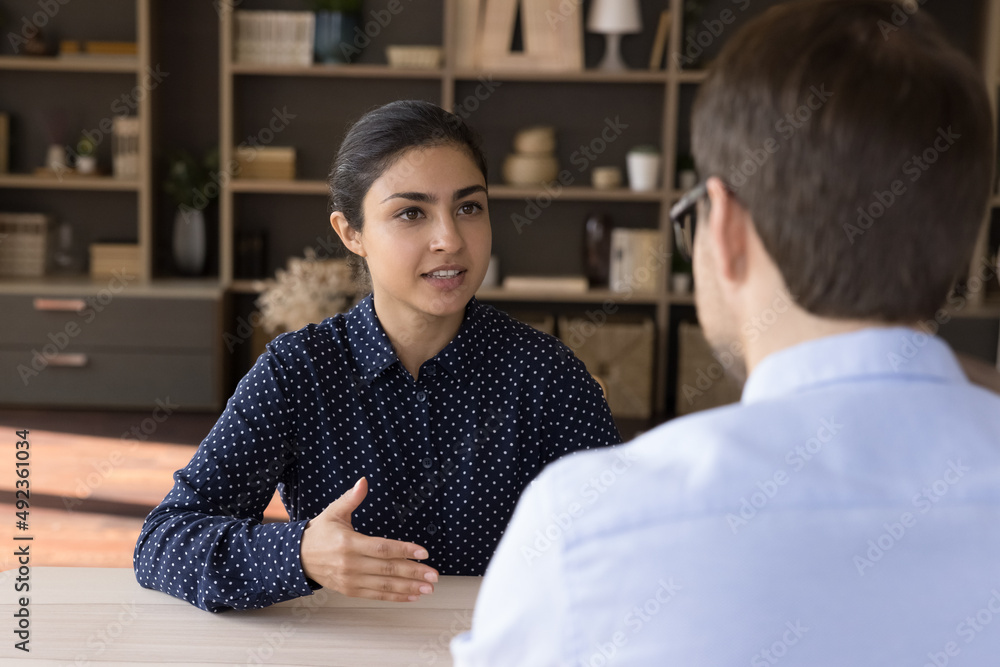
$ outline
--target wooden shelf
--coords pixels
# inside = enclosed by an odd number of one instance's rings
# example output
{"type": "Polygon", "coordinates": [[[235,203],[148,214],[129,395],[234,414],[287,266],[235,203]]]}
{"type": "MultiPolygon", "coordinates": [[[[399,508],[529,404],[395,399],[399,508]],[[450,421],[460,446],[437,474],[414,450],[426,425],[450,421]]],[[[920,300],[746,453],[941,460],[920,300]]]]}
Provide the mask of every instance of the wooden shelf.
{"type": "Polygon", "coordinates": [[[656,294],[634,294],[630,296],[626,293],[603,289],[584,292],[538,291],[509,290],[500,288],[481,288],[476,295],[481,301],[572,303],[600,303],[606,301],[621,303],[645,305],[655,305],[660,301],[656,294]]]}
{"type": "Polygon", "coordinates": [[[707,80],[708,72],[704,70],[680,70],[672,73],[672,75],[679,83],[688,84],[696,84],[707,80]]]}
{"type": "Polygon", "coordinates": [[[139,60],[134,57],[108,57],[94,56],[60,57],[0,56],[0,70],[29,71],[51,71],[136,74],[139,70],[139,60]]]}
{"type": "Polygon", "coordinates": [[[54,176],[36,176],[28,174],[0,174],[0,188],[67,190],[122,191],[139,191],[142,181],[138,179],[119,179],[108,176],[86,176],[66,175],[61,178],[54,176]]]}
{"type": "Polygon", "coordinates": [[[267,193],[290,194],[321,195],[329,195],[329,188],[326,181],[316,180],[280,180],[258,179],[233,179],[230,183],[230,188],[233,192],[246,193],[267,193]]]}
{"type": "Polygon", "coordinates": [[[441,79],[442,69],[414,69],[391,67],[387,65],[367,65],[363,64],[341,65],[325,65],[315,64],[308,66],[286,65],[265,65],[261,64],[234,62],[230,64],[231,73],[239,75],[317,77],[380,79],[441,79]]]}
{"type": "Polygon", "coordinates": [[[624,72],[608,72],[600,70],[566,71],[495,71],[469,70],[463,69],[455,72],[455,79],[459,81],[476,81],[483,77],[504,81],[511,81],[532,82],[536,81],[549,82],[582,82],[620,84],[653,83],[663,83],[667,81],[668,75],[667,71],[631,70],[624,72]]]}
{"type": "MultiPolygon", "coordinates": [[[[93,278],[87,274],[69,276],[53,275],[31,278],[0,278],[0,294],[11,295],[80,295],[84,296],[95,295],[108,288],[110,278],[93,278]]],[[[219,298],[225,290],[217,278],[161,278],[145,281],[138,279],[128,283],[126,293],[130,296],[173,298],[219,298]]]]}
{"type": "Polygon", "coordinates": [[[554,186],[551,191],[542,186],[513,186],[498,184],[489,184],[489,198],[500,199],[514,199],[535,198],[543,195],[551,197],[553,192],[559,187],[558,193],[552,198],[570,201],[619,201],[650,202],[659,203],[663,200],[664,192],[659,190],[647,192],[632,191],[627,188],[599,189],[585,186],[554,186]]]}

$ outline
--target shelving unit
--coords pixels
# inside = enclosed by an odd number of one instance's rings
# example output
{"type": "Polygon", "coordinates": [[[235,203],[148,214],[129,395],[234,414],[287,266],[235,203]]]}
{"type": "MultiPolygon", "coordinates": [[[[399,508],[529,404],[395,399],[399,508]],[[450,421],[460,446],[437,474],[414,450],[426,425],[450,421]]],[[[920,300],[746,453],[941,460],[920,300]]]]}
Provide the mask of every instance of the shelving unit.
{"type": "MultiPolygon", "coordinates": [[[[490,72],[454,67],[455,43],[452,21],[458,0],[439,0],[421,8],[422,16],[440,17],[444,64],[436,70],[404,70],[373,62],[344,66],[271,67],[233,63],[233,12],[223,4],[220,25],[220,132],[224,165],[232,156],[233,145],[252,128],[238,127],[248,116],[237,119],[236,110],[251,99],[262,108],[319,90],[311,81],[321,80],[360,110],[356,113],[341,113],[317,139],[328,149],[325,158],[331,162],[347,122],[384,99],[385,85],[421,84],[418,94],[400,91],[392,99],[418,96],[461,114],[483,135],[490,168],[490,194],[495,253],[518,274],[529,263],[539,267],[579,267],[561,254],[530,247],[522,238],[510,238],[509,216],[539,197],[551,197],[553,202],[532,226],[545,229],[544,239],[563,238],[562,248],[573,248],[581,237],[585,211],[603,207],[620,224],[658,229],[665,249],[674,247],[668,209],[682,194],[676,186],[675,159],[688,145],[687,120],[694,91],[706,77],[705,71],[682,69],[670,54],[680,53],[683,40],[683,0],[644,2],[644,32],[633,44],[633,67],[646,61],[634,55],[647,51],[660,9],[669,8],[673,14],[665,69],[659,71],[635,70],[611,74],[590,69],[577,72],[498,71],[490,72]],[[500,164],[517,128],[535,124],[556,124],[560,145],[560,163],[573,175],[573,184],[558,187],[555,197],[544,187],[515,187],[496,182],[500,164]],[[624,168],[624,151],[639,143],[656,143],[663,153],[663,189],[653,192],[633,192],[627,189],[599,190],[589,187],[590,166],[615,163],[624,168]],[[638,129],[580,171],[571,167],[566,147],[587,141],[588,121],[600,119],[600,112],[588,111],[603,104],[638,129]],[[475,89],[486,80],[498,89],[486,99],[469,106],[475,89]],[[557,118],[562,97],[577,101],[570,115],[557,118]],[[530,105],[513,103],[512,98],[531,100],[530,105]],[[354,96],[365,96],[367,104],[358,104],[354,96]]],[[[510,304],[559,309],[586,308],[609,302],[648,313],[657,326],[653,404],[657,419],[668,412],[670,335],[673,317],[690,317],[693,295],[670,293],[665,283],[656,294],[628,297],[602,289],[581,294],[517,292],[499,289],[481,289],[477,297],[502,307],[510,304]]],[[[327,185],[316,173],[303,173],[303,179],[289,182],[232,180],[220,197],[221,281],[236,294],[253,295],[266,287],[268,281],[243,279],[233,274],[234,234],[242,228],[241,209],[252,208],[245,198],[255,197],[253,208],[268,206],[266,196],[292,207],[299,226],[298,213],[316,210],[315,224],[310,223],[313,236],[325,233],[327,185]],[[293,204],[289,197],[306,197],[293,204]]],[[[973,293],[961,316],[1000,317],[1000,304],[984,299],[973,293]]],[[[240,9],[300,9],[296,4],[279,0],[246,0],[240,9]]],[[[999,0],[988,0],[990,14],[985,27],[987,36],[1000,34],[999,0]]],[[[988,79],[1000,86],[1000,53],[988,53],[984,61],[994,64],[988,79]]],[[[272,269],[282,266],[293,250],[273,256],[268,263],[272,269]]],[[[252,230],[264,226],[257,210],[248,213],[252,230]]],[[[976,256],[985,257],[986,226],[976,256]]],[[[600,123],[590,123],[591,137],[599,136],[600,123]]],[[[372,52],[390,42],[373,40],[372,52]]],[[[998,45],[986,37],[987,48],[996,51],[998,45]]],[[[271,202],[268,211],[277,214],[281,207],[271,202]]],[[[314,155],[307,170],[318,172],[314,155]]],[[[273,236],[279,227],[265,226],[273,236]]]]}

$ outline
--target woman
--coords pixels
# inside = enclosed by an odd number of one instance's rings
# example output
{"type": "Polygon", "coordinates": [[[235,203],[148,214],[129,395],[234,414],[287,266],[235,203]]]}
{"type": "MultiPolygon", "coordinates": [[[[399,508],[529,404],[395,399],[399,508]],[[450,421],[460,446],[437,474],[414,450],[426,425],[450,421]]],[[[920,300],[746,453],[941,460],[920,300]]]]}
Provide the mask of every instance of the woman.
{"type": "Polygon", "coordinates": [[[146,519],[133,560],[138,581],[209,610],[263,607],[325,586],[351,596],[407,602],[431,592],[439,574],[482,575],[524,486],[550,461],[571,451],[617,443],[620,439],[598,385],[565,346],[473,298],[486,273],[491,246],[486,163],[476,137],[459,118],[427,102],[399,101],[370,111],[348,131],[331,172],[332,227],[370,273],[372,293],[349,312],[277,337],[240,383],[225,410],[188,465],[176,473],[174,489],[146,519]],[[291,521],[261,525],[262,513],[278,487],[291,521]]]}

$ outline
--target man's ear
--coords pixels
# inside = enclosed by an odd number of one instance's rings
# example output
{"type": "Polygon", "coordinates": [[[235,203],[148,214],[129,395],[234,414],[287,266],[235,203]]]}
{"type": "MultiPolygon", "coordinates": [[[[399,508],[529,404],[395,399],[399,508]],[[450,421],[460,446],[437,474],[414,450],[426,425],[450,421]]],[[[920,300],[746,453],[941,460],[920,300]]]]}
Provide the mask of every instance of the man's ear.
{"type": "Polygon", "coordinates": [[[709,250],[714,256],[714,265],[719,267],[720,277],[728,282],[740,284],[745,281],[748,267],[749,237],[751,220],[746,210],[739,204],[719,178],[711,177],[706,182],[708,195],[710,204],[705,232],[708,234],[709,250]]]}
{"type": "Polygon", "coordinates": [[[362,233],[351,227],[343,213],[339,211],[334,211],[330,216],[331,225],[347,249],[361,257],[367,257],[362,240],[362,233]]]}

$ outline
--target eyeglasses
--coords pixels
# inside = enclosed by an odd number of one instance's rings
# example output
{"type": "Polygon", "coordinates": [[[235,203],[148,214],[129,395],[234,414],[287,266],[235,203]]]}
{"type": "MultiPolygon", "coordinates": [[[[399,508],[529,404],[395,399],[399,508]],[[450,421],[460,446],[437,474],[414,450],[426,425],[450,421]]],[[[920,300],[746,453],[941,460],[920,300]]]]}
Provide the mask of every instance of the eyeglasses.
{"type": "Polygon", "coordinates": [[[676,248],[687,262],[691,262],[693,254],[693,245],[694,231],[697,220],[697,203],[707,195],[707,183],[703,181],[687,192],[681,198],[670,210],[670,218],[673,224],[676,248]]]}

